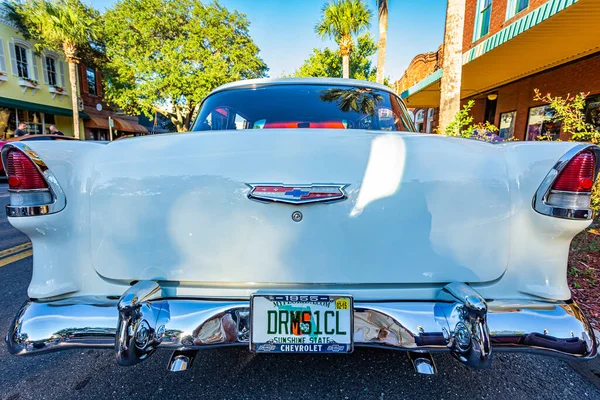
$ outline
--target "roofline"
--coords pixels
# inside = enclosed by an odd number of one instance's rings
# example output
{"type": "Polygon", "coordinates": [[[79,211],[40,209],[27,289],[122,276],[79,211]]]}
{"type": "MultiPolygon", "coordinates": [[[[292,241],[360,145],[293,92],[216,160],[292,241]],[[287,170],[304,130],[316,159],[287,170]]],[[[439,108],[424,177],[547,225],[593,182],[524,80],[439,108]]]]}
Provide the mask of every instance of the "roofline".
{"type": "Polygon", "coordinates": [[[275,85],[315,85],[348,86],[358,86],[381,90],[396,94],[393,89],[387,86],[373,82],[353,79],[335,78],[314,78],[266,78],[245,80],[237,81],[225,84],[217,88],[210,92],[209,96],[215,93],[227,90],[245,88],[252,88],[275,85]]]}
{"type": "MultiPolygon", "coordinates": [[[[462,53],[462,65],[467,64],[523,33],[533,27],[541,23],[567,8],[578,2],[580,0],[548,0],[547,2],[512,22],[476,45],[470,48],[462,53]]],[[[400,97],[404,100],[434,83],[441,80],[442,67],[434,72],[401,93],[400,97]]]]}

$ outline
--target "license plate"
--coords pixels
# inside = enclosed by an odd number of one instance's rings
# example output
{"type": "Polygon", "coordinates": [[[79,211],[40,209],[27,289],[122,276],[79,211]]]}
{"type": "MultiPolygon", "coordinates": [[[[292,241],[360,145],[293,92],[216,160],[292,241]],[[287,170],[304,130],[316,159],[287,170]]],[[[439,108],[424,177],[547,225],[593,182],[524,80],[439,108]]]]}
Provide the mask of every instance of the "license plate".
{"type": "Polygon", "coordinates": [[[351,296],[307,295],[272,295],[254,294],[251,298],[251,333],[250,348],[252,352],[284,353],[348,353],[353,351],[353,302],[351,296]]]}

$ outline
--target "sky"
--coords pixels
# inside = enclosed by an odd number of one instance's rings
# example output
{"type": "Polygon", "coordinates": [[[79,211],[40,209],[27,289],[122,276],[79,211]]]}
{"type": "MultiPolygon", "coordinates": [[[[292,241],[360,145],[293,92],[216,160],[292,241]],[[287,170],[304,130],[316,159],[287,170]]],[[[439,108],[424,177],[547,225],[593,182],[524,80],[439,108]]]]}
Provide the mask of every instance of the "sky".
{"type": "MultiPolygon", "coordinates": [[[[283,74],[289,74],[296,70],[310,54],[314,48],[337,47],[333,41],[320,39],[314,32],[314,26],[319,21],[324,0],[220,0],[221,4],[231,10],[237,10],[247,15],[250,22],[250,34],[260,49],[260,56],[268,64],[270,77],[279,77],[283,74]]],[[[411,61],[417,54],[430,51],[436,51],[443,39],[446,0],[389,0],[389,19],[385,75],[394,81],[400,78],[411,61]]],[[[373,14],[370,31],[377,41],[378,34],[376,0],[365,0],[373,14]]],[[[113,4],[116,0],[86,0],[101,11],[113,4]]],[[[373,65],[376,64],[376,54],[373,58],[373,65]]]]}

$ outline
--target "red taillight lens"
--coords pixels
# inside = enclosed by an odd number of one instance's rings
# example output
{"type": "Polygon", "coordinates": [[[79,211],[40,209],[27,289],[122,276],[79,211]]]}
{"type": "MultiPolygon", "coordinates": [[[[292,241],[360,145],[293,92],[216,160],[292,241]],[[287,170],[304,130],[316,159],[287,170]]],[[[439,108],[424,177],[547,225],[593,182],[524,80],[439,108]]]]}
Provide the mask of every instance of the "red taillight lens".
{"type": "Polygon", "coordinates": [[[553,190],[572,192],[591,192],[591,189],[594,183],[594,177],[596,162],[594,153],[590,152],[583,152],[573,158],[561,172],[552,187],[553,190]]]}
{"type": "Polygon", "coordinates": [[[17,150],[10,150],[7,155],[6,159],[7,163],[6,168],[6,172],[8,177],[9,189],[17,190],[46,189],[48,186],[43,176],[39,171],[31,160],[23,153],[17,150]]]}

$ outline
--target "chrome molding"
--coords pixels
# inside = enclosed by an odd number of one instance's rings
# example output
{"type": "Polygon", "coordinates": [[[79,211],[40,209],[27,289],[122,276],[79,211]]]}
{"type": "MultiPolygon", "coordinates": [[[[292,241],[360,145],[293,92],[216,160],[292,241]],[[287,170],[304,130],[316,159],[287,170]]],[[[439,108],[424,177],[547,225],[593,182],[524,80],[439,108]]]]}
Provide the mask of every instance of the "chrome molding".
{"type": "Polygon", "coordinates": [[[595,153],[596,159],[596,166],[595,179],[597,179],[600,173],[600,147],[592,144],[577,144],[560,158],[543,180],[534,197],[532,205],[535,211],[541,214],[553,217],[580,220],[591,220],[593,217],[593,210],[589,209],[572,209],[562,208],[550,205],[547,202],[551,189],[553,183],[560,173],[573,158],[582,152],[591,150],[595,153]]]}
{"type": "MultiPolygon", "coordinates": [[[[573,360],[594,358],[597,350],[594,333],[577,305],[571,302],[513,301],[485,301],[471,288],[464,284],[456,283],[445,287],[436,302],[355,302],[354,307],[354,346],[370,346],[417,352],[450,352],[459,360],[471,367],[485,367],[489,365],[492,352],[519,351],[539,353],[573,360]]],[[[17,355],[31,355],[72,348],[91,347],[115,348],[119,365],[133,365],[147,358],[158,348],[182,351],[192,351],[215,346],[249,345],[249,301],[222,301],[160,297],[161,291],[157,283],[144,281],[134,285],[120,299],[101,297],[76,297],[47,302],[30,300],[26,302],[17,315],[6,337],[9,351],[17,355]]],[[[174,357],[172,369],[186,369],[191,360],[189,353],[186,358],[174,357]]]]}
{"type": "MultiPolygon", "coordinates": [[[[6,205],[6,212],[9,217],[21,217],[45,215],[56,213],[64,209],[66,205],[66,197],[55,176],[49,169],[44,161],[40,158],[38,154],[34,151],[26,144],[22,142],[11,142],[6,144],[2,147],[1,156],[3,165],[7,165],[7,155],[9,150],[16,149],[20,151],[24,154],[31,160],[42,175],[48,184],[48,189],[52,197],[52,203],[36,206],[22,206],[6,205]]],[[[25,192],[25,189],[17,192],[25,192]]]]}

